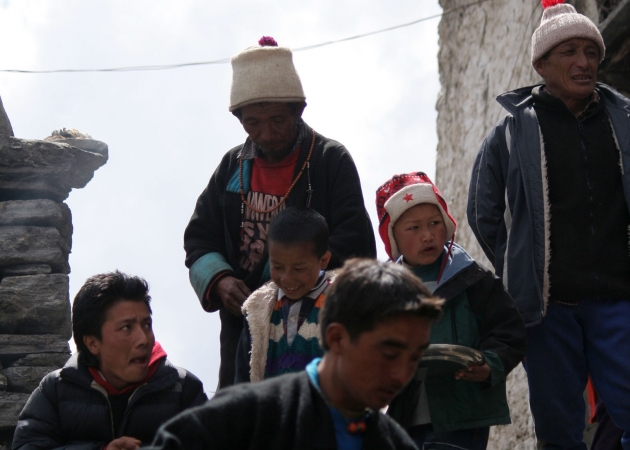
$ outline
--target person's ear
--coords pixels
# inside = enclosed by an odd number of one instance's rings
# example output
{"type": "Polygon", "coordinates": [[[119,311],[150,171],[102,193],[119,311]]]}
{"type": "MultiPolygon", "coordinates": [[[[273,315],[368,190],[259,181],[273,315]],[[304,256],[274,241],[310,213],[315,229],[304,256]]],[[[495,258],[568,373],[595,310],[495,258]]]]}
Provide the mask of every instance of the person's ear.
{"type": "Polygon", "coordinates": [[[335,354],[339,354],[343,351],[346,342],[350,340],[349,334],[346,328],[340,323],[334,322],[329,324],[326,330],[325,335],[325,341],[329,351],[335,354]]]}
{"type": "Polygon", "coordinates": [[[533,66],[537,73],[543,78],[544,78],[545,64],[545,58],[543,57],[544,58],[540,58],[535,62],[534,62],[533,66]]]}
{"type": "Polygon", "coordinates": [[[295,111],[297,117],[300,118],[301,118],[305,108],[307,105],[308,104],[304,101],[300,107],[295,111]]]}
{"type": "Polygon", "coordinates": [[[327,267],[330,261],[331,257],[332,256],[330,251],[326,251],[326,252],[322,257],[320,260],[320,269],[325,270],[327,267]]]}
{"type": "Polygon", "coordinates": [[[83,336],[83,342],[87,348],[94,356],[98,356],[100,353],[100,341],[94,336],[90,335],[88,336],[83,336]]]}

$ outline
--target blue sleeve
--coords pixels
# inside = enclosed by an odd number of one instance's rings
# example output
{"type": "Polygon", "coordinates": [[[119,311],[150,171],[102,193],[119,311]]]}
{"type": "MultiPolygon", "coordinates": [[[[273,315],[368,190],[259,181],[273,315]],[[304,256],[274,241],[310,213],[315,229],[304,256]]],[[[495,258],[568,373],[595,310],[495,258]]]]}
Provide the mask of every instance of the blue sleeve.
{"type": "Polygon", "coordinates": [[[189,271],[189,276],[190,282],[202,305],[205,310],[210,310],[210,306],[205,297],[208,287],[218,275],[227,272],[232,272],[232,267],[226,262],[224,257],[219,253],[208,253],[198,259],[192,266],[189,271]]]}

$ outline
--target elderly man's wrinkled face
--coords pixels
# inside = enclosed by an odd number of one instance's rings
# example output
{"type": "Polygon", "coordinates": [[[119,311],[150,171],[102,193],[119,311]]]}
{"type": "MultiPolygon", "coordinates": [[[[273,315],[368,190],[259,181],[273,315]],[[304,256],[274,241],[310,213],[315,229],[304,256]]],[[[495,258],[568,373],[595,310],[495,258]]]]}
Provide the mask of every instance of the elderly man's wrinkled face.
{"type": "Polygon", "coordinates": [[[535,62],[534,66],[537,72],[544,78],[548,91],[553,95],[561,99],[571,109],[570,103],[582,102],[589,99],[595,88],[597,71],[600,59],[600,51],[596,43],[589,39],[579,38],[573,38],[562,43],[553,48],[546,56],[535,62]]]}
{"type": "Polygon", "coordinates": [[[297,124],[300,114],[296,114],[287,103],[266,102],[249,105],[242,107],[240,121],[250,138],[264,153],[265,160],[273,163],[278,162],[288,155],[295,140],[297,132],[297,124]]]}

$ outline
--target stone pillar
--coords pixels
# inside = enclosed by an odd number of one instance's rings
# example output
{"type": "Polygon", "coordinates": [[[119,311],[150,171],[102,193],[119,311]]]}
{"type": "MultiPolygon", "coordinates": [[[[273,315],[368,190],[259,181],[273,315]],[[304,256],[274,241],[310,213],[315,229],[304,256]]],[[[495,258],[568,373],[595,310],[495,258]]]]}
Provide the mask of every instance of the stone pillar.
{"type": "Polygon", "coordinates": [[[63,366],[70,355],[68,341],[71,336],[68,257],[72,244],[72,223],[70,210],[64,202],[73,188],[82,188],[90,181],[95,170],[107,162],[107,145],[99,141],[75,139],[54,142],[14,138],[9,120],[0,101],[0,450],[9,449],[17,418],[30,394],[38,385],[44,375],[63,366]]]}
{"type": "MultiPolygon", "coordinates": [[[[438,116],[437,123],[438,138],[436,183],[448,202],[450,210],[458,222],[457,240],[476,260],[491,268],[468,225],[466,215],[467,197],[472,165],[480,145],[487,133],[506,113],[495,100],[496,96],[506,91],[535,84],[542,81],[530,64],[531,35],[540,23],[543,9],[539,0],[491,0],[449,13],[450,9],[473,3],[469,0],[439,0],[445,13],[439,24],[440,49],[438,54],[441,88],[437,103],[438,116]]],[[[536,446],[533,424],[529,409],[526,375],[520,364],[508,377],[508,397],[513,425],[492,427],[489,450],[535,450],[536,446]]],[[[578,11],[588,16],[597,23],[597,0],[569,0],[578,11]]]]}

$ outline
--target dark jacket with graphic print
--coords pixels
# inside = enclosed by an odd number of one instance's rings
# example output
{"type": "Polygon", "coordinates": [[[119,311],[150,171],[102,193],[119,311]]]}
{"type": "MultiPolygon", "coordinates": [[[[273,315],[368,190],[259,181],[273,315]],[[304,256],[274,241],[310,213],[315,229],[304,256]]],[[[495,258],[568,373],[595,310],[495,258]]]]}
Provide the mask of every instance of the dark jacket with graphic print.
{"type": "MultiPolygon", "coordinates": [[[[184,235],[184,245],[186,252],[186,266],[190,269],[189,278],[205,311],[220,311],[222,324],[220,386],[230,385],[234,378],[234,362],[236,347],[242,328],[242,319],[234,316],[222,307],[218,299],[212,298],[208,301],[205,297],[206,290],[217,277],[227,272],[239,279],[243,279],[252,291],[256,289],[269,279],[267,263],[262,270],[255,270],[250,274],[243,273],[240,267],[241,199],[239,192],[239,154],[244,145],[239,145],[226,154],[199,198],[184,235]]],[[[317,133],[309,166],[304,172],[286,200],[286,206],[307,206],[308,182],[310,178],[312,192],[311,207],[325,217],[330,233],[329,246],[332,256],[328,268],[333,269],[341,266],[343,261],[351,257],[376,257],[375,239],[371,223],[365,207],[358,173],[349,152],[337,142],[317,133]]],[[[310,146],[313,131],[309,127],[300,149],[295,169],[296,176],[305,162],[310,146]]],[[[243,181],[245,195],[249,190],[249,179],[246,174],[251,172],[251,160],[244,160],[243,181]]]]}

